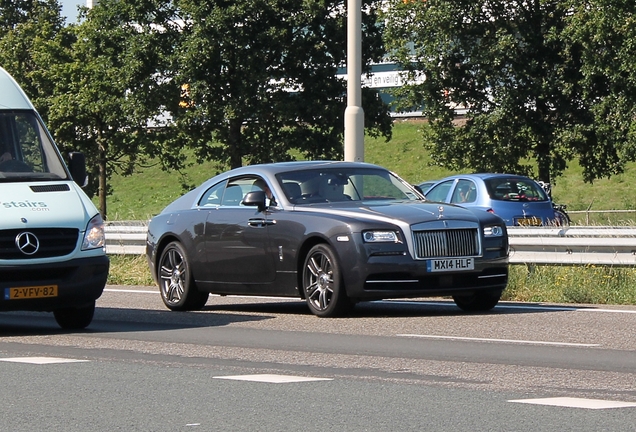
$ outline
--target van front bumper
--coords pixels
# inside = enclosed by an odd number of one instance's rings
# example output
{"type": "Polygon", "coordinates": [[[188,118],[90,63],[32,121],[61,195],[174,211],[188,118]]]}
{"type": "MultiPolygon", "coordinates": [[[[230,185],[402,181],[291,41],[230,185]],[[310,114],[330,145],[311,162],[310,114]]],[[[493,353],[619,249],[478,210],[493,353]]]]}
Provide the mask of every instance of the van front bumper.
{"type": "Polygon", "coordinates": [[[52,311],[60,308],[77,307],[89,304],[100,297],[106,284],[110,262],[108,256],[104,255],[95,257],[81,258],[63,262],[27,265],[0,265],[0,311],[26,310],[31,311],[52,311]]]}

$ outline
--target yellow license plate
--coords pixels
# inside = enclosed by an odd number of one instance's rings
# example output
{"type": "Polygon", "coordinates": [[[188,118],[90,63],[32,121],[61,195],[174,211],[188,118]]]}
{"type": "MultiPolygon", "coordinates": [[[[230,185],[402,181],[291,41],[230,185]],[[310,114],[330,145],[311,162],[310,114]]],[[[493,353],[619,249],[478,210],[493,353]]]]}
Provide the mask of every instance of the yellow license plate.
{"type": "Polygon", "coordinates": [[[5,300],[9,300],[30,299],[39,298],[58,297],[58,285],[48,285],[46,286],[37,286],[23,287],[5,288],[5,300]]]}
{"type": "Polygon", "coordinates": [[[541,219],[535,217],[531,217],[529,218],[518,218],[517,220],[517,224],[521,226],[539,226],[542,224],[541,219]]]}

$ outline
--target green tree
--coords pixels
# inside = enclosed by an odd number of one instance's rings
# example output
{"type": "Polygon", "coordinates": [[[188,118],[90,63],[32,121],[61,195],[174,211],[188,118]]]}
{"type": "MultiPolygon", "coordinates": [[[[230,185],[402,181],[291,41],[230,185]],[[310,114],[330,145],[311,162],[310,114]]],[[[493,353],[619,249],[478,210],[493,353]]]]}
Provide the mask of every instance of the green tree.
{"type": "Polygon", "coordinates": [[[163,76],[168,65],[165,54],[175,44],[165,26],[170,21],[172,12],[159,1],[128,2],[117,0],[103,0],[91,10],[83,9],[80,24],[71,28],[75,41],[65,53],[67,59],[49,70],[49,78],[56,83],[55,96],[51,98],[50,125],[55,132],[59,143],[67,149],[74,148],[85,153],[88,162],[91,182],[87,188],[88,195],[98,194],[100,212],[105,219],[107,212],[108,179],[113,172],[125,175],[131,174],[136,166],[145,162],[147,157],[162,155],[161,143],[167,130],[167,120],[162,115],[165,109],[164,100],[171,97],[164,92],[170,91],[163,76]]]}
{"type": "MultiPolygon", "coordinates": [[[[337,77],[338,67],[344,65],[346,56],[345,41],[346,12],[343,1],[273,0],[229,1],[223,0],[181,0],[175,2],[183,22],[175,59],[176,72],[172,82],[185,89],[181,105],[172,112],[181,136],[176,141],[193,147],[201,160],[216,160],[234,167],[251,163],[290,160],[298,155],[313,159],[342,158],[346,83],[337,77]]],[[[378,20],[375,1],[367,1],[364,10],[364,64],[380,60],[384,52],[381,38],[382,26],[378,20]]],[[[389,137],[391,126],[388,108],[374,91],[368,90],[364,94],[365,124],[369,133],[389,137]]]]}
{"type": "Polygon", "coordinates": [[[569,0],[565,5],[570,12],[568,16],[568,26],[564,33],[567,52],[571,55],[578,55],[581,59],[581,85],[582,99],[586,102],[592,122],[576,124],[569,132],[568,141],[576,144],[581,163],[586,168],[586,179],[598,178],[613,173],[623,172],[625,162],[636,160],[636,75],[636,49],[636,3],[629,1],[591,0],[582,3],[574,0],[569,0]]]}
{"type": "Polygon", "coordinates": [[[586,26],[585,19],[575,22],[571,17],[575,10],[586,9],[588,2],[566,2],[558,0],[532,0],[524,2],[451,0],[394,1],[387,16],[388,22],[385,37],[393,58],[403,64],[413,83],[404,87],[397,92],[402,107],[422,106],[431,123],[430,133],[424,138],[437,164],[456,170],[469,168],[478,171],[517,172],[549,181],[561,174],[569,161],[577,159],[583,168],[585,181],[589,181],[620,172],[624,161],[618,154],[626,134],[609,131],[595,100],[601,93],[591,90],[583,69],[582,44],[576,38],[567,36],[573,26],[586,26]],[[455,103],[467,108],[465,123],[458,126],[453,110],[455,103]]]}
{"type": "Polygon", "coordinates": [[[8,71],[18,82],[32,101],[42,116],[46,119],[48,111],[48,98],[53,95],[54,85],[46,77],[45,71],[50,65],[59,61],[58,53],[63,45],[69,43],[65,30],[64,19],[60,14],[61,7],[56,0],[13,1],[7,0],[0,0],[0,65],[8,71]]]}

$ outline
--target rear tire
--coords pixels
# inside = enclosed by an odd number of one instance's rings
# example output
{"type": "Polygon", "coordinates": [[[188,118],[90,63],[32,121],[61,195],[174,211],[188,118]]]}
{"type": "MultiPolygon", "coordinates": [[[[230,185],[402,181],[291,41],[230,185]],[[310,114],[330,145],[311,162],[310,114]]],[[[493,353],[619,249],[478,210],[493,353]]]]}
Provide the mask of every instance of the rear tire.
{"type": "Polygon", "coordinates": [[[182,245],[177,242],[172,242],[166,246],[161,255],[158,268],[158,277],[161,296],[164,303],[170,310],[177,311],[189,311],[202,309],[205,305],[209,296],[209,292],[202,292],[198,290],[192,276],[186,252],[182,245]]]}
{"type": "Polygon", "coordinates": [[[95,301],[85,306],[79,307],[57,309],[53,311],[54,317],[59,326],[64,329],[73,330],[80,330],[86,328],[92,321],[95,309],[95,301]]]}
{"type": "Polygon", "coordinates": [[[498,303],[502,295],[502,291],[479,291],[469,295],[454,295],[453,299],[456,305],[465,312],[484,312],[493,309],[498,303]]]}
{"type": "Polygon", "coordinates": [[[569,226],[571,222],[569,216],[564,212],[560,210],[556,210],[554,211],[555,215],[555,225],[558,226],[569,226]]]}

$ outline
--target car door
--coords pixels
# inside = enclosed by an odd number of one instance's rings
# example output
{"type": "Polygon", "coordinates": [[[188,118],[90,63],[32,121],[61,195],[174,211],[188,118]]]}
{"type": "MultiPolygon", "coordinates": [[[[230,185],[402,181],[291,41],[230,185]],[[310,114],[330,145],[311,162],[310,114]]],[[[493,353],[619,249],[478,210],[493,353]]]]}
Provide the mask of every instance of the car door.
{"type": "Polygon", "coordinates": [[[229,180],[224,188],[220,205],[208,213],[205,229],[205,245],[207,265],[207,283],[224,286],[222,291],[239,293],[250,291],[244,284],[266,284],[275,281],[276,265],[273,252],[269,244],[268,225],[267,220],[257,208],[242,205],[242,198],[253,189],[254,177],[242,177],[229,180]]]}

